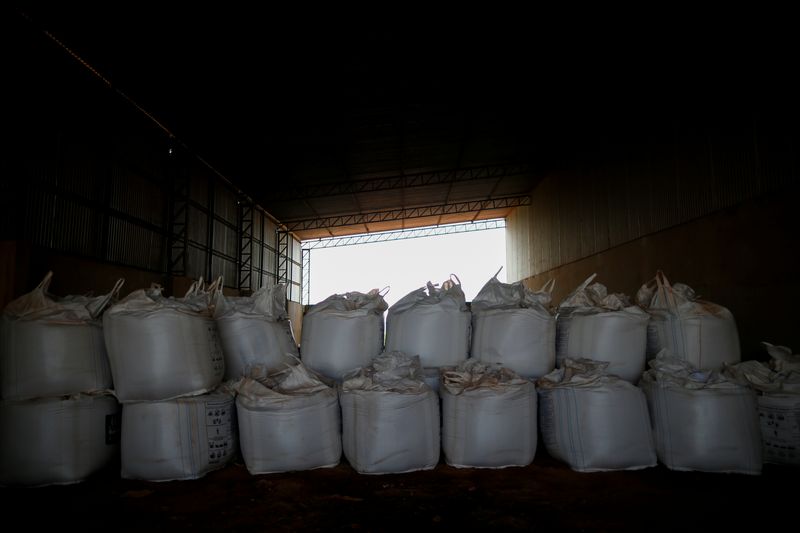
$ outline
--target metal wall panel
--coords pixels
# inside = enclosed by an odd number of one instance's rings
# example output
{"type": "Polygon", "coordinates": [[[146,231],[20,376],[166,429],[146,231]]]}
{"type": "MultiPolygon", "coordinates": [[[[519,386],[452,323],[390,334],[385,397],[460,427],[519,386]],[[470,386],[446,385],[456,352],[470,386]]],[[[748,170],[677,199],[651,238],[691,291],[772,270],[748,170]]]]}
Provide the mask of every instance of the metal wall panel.
{"type": "Polygon", "coordinates": [[[46,247],[53,247],[53,236],[56,229],[56,225],[54,220],[55,208],[55,195],[47,192],[41,192],[37,189],[27,189],[25,208],[23,213],[25,219],[22,225],[21,232],[24,238],[35,244],[46,247]]]}
{"type": "Polygon", "coordinates": [[[239,242],[239,238],[237,229],[217,220],[214,220],[213,237],[213,249],[215,252],[233,259],[237,258],[239,242]]]}
{"type": "Polygon", "coordinates": [[[115,217],[110,217],[109,221],[108,244],[108,260],[114,262],[149,270],[164,272],[165,267],[166,242],[162,234],[149,229],[115,217]]]}
{"type": "Polygon", "coordinates": [[[265,272],[274,277],[276,273],[277,265],[277,255],[274,249],[271,247],[264,246],[263,251],[263,259],[262,268],[265,272]]]}
{"type": "Polygon", "coordinates": [[[731,119],[683,123],[676,121],[657,135],[585,154],[555,170],[534,188],[530,207],[520,207],[508,218],[507,233],[509,280],[523,279],[644,236],[732,206],[762,194],[775,191],[797,179],[798,167],[798,129],[778,117],[745,117],[731,119]]]}
{"type": "Polygon", "coordinates": [[[110,207],[139,219],[158,226],[164,226],[166,222],[165,217],[165,212],[167,197],[163,186],[132,172],[127,168],[114,168],[111,186],[110,207]]]}
{"type": "Polygon", "coordinates": [[[215,279],[221,275],[226,285],[235,285],[236,281],[236,277],[238,274],[237,263],[221,256],[213,255],[211,263],[212,267],[212,279],[215,279]]]}
{"type": "Polygon", "coordinates": [[[214,188],[214,213],[228,222],[232,224],[237,224],[238,208],[235,193],[229,189],[229,187],[219,182],[214,188]]]}
{"type": "Polygon", "coordinates": [[[258,209],[253,209],[253,240],[263,242],[263,221],[264,217],[258,209]]]}
{"type": "Polygon", "coordinates": [[[187,260],[186,263],[186,276],[195,279],[202,277],[207,278],[206,268],[207,264],[207,250],[190,243],[189,244],[186,251],[187,260]]]}
{"type": "Polygon", "coordinates": [[[90,256],[94,251],[94,246],[97,241],[99,230],[101,226],[99,213],[85,206],[60,198],[55,198],[55,204],[54,219],[59,221],[58,231],[54,232],[50,247],[57,249],[90,256]]]}
{"type": "Polygon", "coordinates": [[[205,212],[202,211],[193,205],[188,206],[189,213],[188,220],[188,236],[189,240],[203,247],[208,246],[208,217],[205,212]]]}
{"type": "Polygon", "coordinates": [[[205,173],[196,168],[196,165],[192,165],[194,172],[191,171],[190,178],[189,195],[191,200],[203,206],[207,206],[209,198],[208,191],[209,179],[205,173]]]}
{"type": "MultiPolygon", "coordinates": [[[[0,215],[3,238],[25,240],[38,246],[123,265],[194,278],[223,275],[228,286],[238,287],[240,244],[238,192],[135,105],[87,73],[84,66],[55,47],[27,46],[31,43],[19,41],[33,55],[24,59],[26,64],[35,64],[42,77],[22,76],[12,84],[24,113],[12,113],[6,129],[13,133],[7,144],[10,148],[2,161],[2,201],[7,206],[0,215]]],[[[251,247],[255,284],[274,284],[276,265],[274,245],[277,225],[260,208],[254,207],[254,223],[251,247]]]]}

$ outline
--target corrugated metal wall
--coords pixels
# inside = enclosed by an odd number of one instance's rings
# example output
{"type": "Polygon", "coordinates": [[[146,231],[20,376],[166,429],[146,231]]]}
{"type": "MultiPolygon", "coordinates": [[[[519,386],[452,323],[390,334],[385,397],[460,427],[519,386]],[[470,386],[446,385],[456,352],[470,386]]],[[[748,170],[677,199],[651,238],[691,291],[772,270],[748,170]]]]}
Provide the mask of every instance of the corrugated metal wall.
{"type": "Polygon", "coordinates": [[[507,219],[507,260],[510,280],[524,279],[641,237],[740,203],[745,200],[787,186],[799,177],[797,150],[800,145],[796,127],[788,117],[755,113],[735,118],[694,119],[670,123],[660,134],[619,143],[604,143],[597,150],[576,154],[569,164],[556,168],[533,190],[531,206],[517,208],[507,219]]]}
{"type": "MultiPolygon", "coordinates": [[[[46,249],[160,273],[210,279],[222,275],[227,287],[239,288],[243,250],[248,244],[253,270],[248,280],[251,290],[277,282],[277,225],[261,207],[253,206],[253,239],[243,233],[241,206],[248,199],[123,98],[38,32],[13,26],[10,38],[26,49],[25,54],[11,54],[9,72],[17,73],[8,102],[13,106],[7,117],[7,154],[0,158],[0,239],[23,240],[46,249]],[[175,243],[186,248],[179,261],[175,261],[175,243]],[[178,198],[179,183],[186,184],[185,197],[178,198]],[[176,202],[183,202],[185,210],[175,209],[176,202]]],[[[289,297],[300,300],[300,267],[299,242],[290,239],[289,297]]]]}

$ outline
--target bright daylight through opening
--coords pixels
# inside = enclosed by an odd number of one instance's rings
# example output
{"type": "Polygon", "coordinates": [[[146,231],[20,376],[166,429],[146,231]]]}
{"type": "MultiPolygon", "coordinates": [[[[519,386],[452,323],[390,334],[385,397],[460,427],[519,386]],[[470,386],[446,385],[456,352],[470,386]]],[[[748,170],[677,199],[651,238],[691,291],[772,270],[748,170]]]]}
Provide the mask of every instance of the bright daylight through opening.
{"type": "MultiPolygon", "coordinates": [[[[467,301],[471,301],[484,284],[506,263],[505,242],[505,227],[487,230],[354,245],[311,250],[310,300],[304,303],[315,304],[333,294],[341,294],[352,291],[366,292],[374,288],[381,289],[388,286],[389,291],[385,298],[389,305],[430,281],[435,284],[441,284],[453,273],[460,279],[467,301]]],[[[498,280],[506,282],[505,267],[498,276],[498,280]]]]}

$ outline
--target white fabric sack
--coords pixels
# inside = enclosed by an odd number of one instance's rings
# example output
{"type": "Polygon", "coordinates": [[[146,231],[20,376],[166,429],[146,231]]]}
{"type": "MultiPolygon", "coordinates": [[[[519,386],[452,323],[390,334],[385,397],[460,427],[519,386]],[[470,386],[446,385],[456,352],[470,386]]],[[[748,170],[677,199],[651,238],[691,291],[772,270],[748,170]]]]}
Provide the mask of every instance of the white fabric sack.
{"type": "Polygon", "coordinates": [[[456,368],[444,371],[441,394],[443,418],[442,429],[442,445],[446,461],[449,465],[457,467],[502,468],[512,466],[524,466],[531,463],[535,455],[537,443],[537,399],[534,384],[506,368],[490,367],[477,361],[470,360],[456,368]]]}
{"type": "Polygon", "coordinates": [[[211,471],[224,467],[235,455],[237,447],[233,394],[227,390],[209,394],[166,401],[128,403],[123,405],[121,451],[122,465],[121,474],[122,478],[158,481],[197,479],[211,471]]]}
{"type": "Polygon", "coordinates": [[[207,295],[189,295],[184,298],[162,298],[159,288],[134,291],[104,314],[104,334],[114,380],[115,394],[121,402],[142,401],[160,401],[188,395],[197,395],[211,391],[221,383],[224,373],[224,359],[219,343],[216,324],[212,317],[213,307],[207,295]]]}
{"type": "Polygon", "coordinates": [[[403,297],[388,309],[386,328],[386,352],[398,351],[413,355],[419,355],[421,363],[424,367],[454,366],[468,358],[471,338],[471,314],[467,309],[465,297],[460,285],[449,280],[439,289],[429,282],[426,289],[420,288],[403,297]]]}
{"type": "Polygon", "coordinates": [[[800,373],[800,354],[792,354],[792,350],[788,347],[775,345],[766,342],[762,342],[763,347],[764,346],[771,358],[770,363],[771,368],[778,372],[796,372],[800,373]]]}
{"type": "Polygon", "coordinates": [[[342,383],[340,397],[343,427],[342,441],[344,453],[352,467],[359,473],[368,474],[398,473],[432,469],[438,464],[440,448],[440,424],[438,398],[422,378],[418,355],[412,358],[396,352],[378,356],[370,367],[363,368],[349,375],[342,383]]]}
{"type": "Polygon", "coordinates": [[[645,355],[648,315],[635,305],[614,311],[585,313],[581,310],[572,314],[565,357],[574,358],[584,358],[608,362],[607,372],[632,383],[637,383],[645,369],[645,355]]]}
{"type": "Polygon", "coordinates": [[[670,469],[753,474],[760,474],[762,467],[762,446],[755,394],[746,387],[730,381],[715,371],[699,371],[681,359],[666,356],[666,351],[650,362],[651,368],[642,377],[641,385],[647,396],[659,460],[670,469]]]}
{"type": "Polygon", "coordinates": [[[652,358],[664,348],[672,355],[685,360],[695,368],[710,370],[720,370],[725,363],[738,363],[741,359],[741,354],[737,327],[733,316],[729,310],[719,305],[697,299],[693,290],[688,286],[678,283],[672,286],[660,270],[654,279],[642,286],[637,295],[637,301],[652,315],[648,329],[647,348],[648,358],[652,358]]]}
{"type": "Polygon", "coordinates": [[[341,295],[333,295],[310,308],[304,315],[301,339],[301,358],[304,364],[327,377],[338,380],[345,374],[355,369],[366,365],[383,350],[384,328],[383,313],[388,306],[378,290],[373,290],[366,294],[351,292],[341,295]]]}
{"type": "Polygon", "coordinates": [[[240,444],[244,461],[249,472],[255,474],[303,470],[337,466],[342,454],[340,416],[337,391],[326,384],[317,376],[307,370],[304,365],[299,364],[272,375],[261,381],[246,378],[236,385],[238,393],[236,403],[240,444]]]}
{"type": "Polygon", "coordinates": [[[569,337],[569,329],[571,322],[571,315],[575,310],[582,309],[592,309],[596,307],[596,302],[600,300],[607,294],[607,289],[601,284],[597,283],[591,284],[597,275],[595,272],[583,282],[571,293],[560,302],[557,308],[556,321],[556,364],[560,367],[564,359],[566,358],[567,344],[569,337]]]}
{"type": "Polygon", "coordinates": [[[637,383],[645,369],[647,330],[649,315],[636,306],[630,306],[627,297],[622,294],[608,294],[606,287],[599,283],[589,284],[594,278],[594,274],[560,304],[557,319],[557,355],[559,367],[565,358],[577,359],[584,358],[608,362],[607,373],[616,375],[629,382],[637,383]]]}
{"type": "Polygon", "coordinates": [[[253,366],[277,369],[294,362],[294,357],[299,357],[297,345],[285,310],[286,294],[285,285],[281,284],[272,287],[259,289],[249,297],[224,297],[220,292],[216,299],[215,316],[225,361],[225,381],[244,377],[253,366]]]}
{"type": "Polygon", "coordinates": [[[584,472],[640,469],[656,465],[657,461],[645,397],[639,388],[626,381],[606,373],[607,362],[599,362],[586,359],[576,360],[566,359],[562,367],[536,381],[539,398],[539,423],[546,449],[551,456],[565,462],[574,470],[584,472]]]}
{"type": "Polygon", "coordinates": [[[472,332],[471,357],[489,363],[498,363],[525,377],[539,378],[554,369],[555,363],[555,317],[549,312],[550,291],[545,288],[537,292],[529,290],[520,282],[509,284],[500,283],[494,276],[481,290],[472,302],[472,332]]]}
{"type": "Polygon", "coordinates": [[[0,403],[0,485],[24,485],[31,486],[72,483],[81,481],[110,463],[119,451],[119,405],[115,398],[108,394],[96,394],[0,403]]]}
{"type": "Polygon", "coordinates": [[[53,276],[50,271],[37,288],[7,305],[0,319],[0,397],[14,400],[106,390],[111,388],[112,382],[100,316],[121,288],[124,280],[119,279],[110,293],[98,297],[70,296],[57,300],[46,292],[53,276]]]}
{"type": "Polygon", "coordinates": [[[786,364],[793,356],[788,348],[774,346],[768,343],[762,343],[772,357],[769,365],[756,361],[746,361],[733,365],[726,365],[723,374],[728,378],[740,384],[745,385],[756,391],[763,449],[765,463],[800,465],[800,370],[786,364]],[[775,368],[786,368],[790,370],[775,370],[775,368]]]}

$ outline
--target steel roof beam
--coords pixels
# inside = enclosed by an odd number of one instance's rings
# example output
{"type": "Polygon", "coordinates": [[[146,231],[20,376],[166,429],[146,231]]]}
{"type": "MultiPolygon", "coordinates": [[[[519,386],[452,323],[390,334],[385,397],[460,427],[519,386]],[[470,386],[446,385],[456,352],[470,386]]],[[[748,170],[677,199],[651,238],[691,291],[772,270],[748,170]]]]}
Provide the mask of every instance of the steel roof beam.
{"type": "Polygon", "coordinates": [[[528,174],[532,171],[532,166],[525,164],[517,165],[500,165],[476,167],[461,169],[436,171],[380,178],[375,178],[332,183],[293,187],[285,190],[275,190],[270,192],[270,201],[286,201],[322,197],[386,190],[409,188],[438,184],[460,182],[528,174]]]}
{"type": "Polygon", "coordinates": [[[419,207],[394,209],[382,211],[306,219],[284,222],[288,231],[297,231],[364,224],[418,218],[505,208],[521,206],[530,204],[530,195],[508,197],[419,207]]]}
{"type": "Polygon", "coordinates": [[[347,246],[370,243],[391,241],[459,233],[496,229],[506,227],[505,219],[493,219],[491,220],[434,226],[364,234],[316,239],[301,242],[304,255],[307,250],[347,246]]]}

